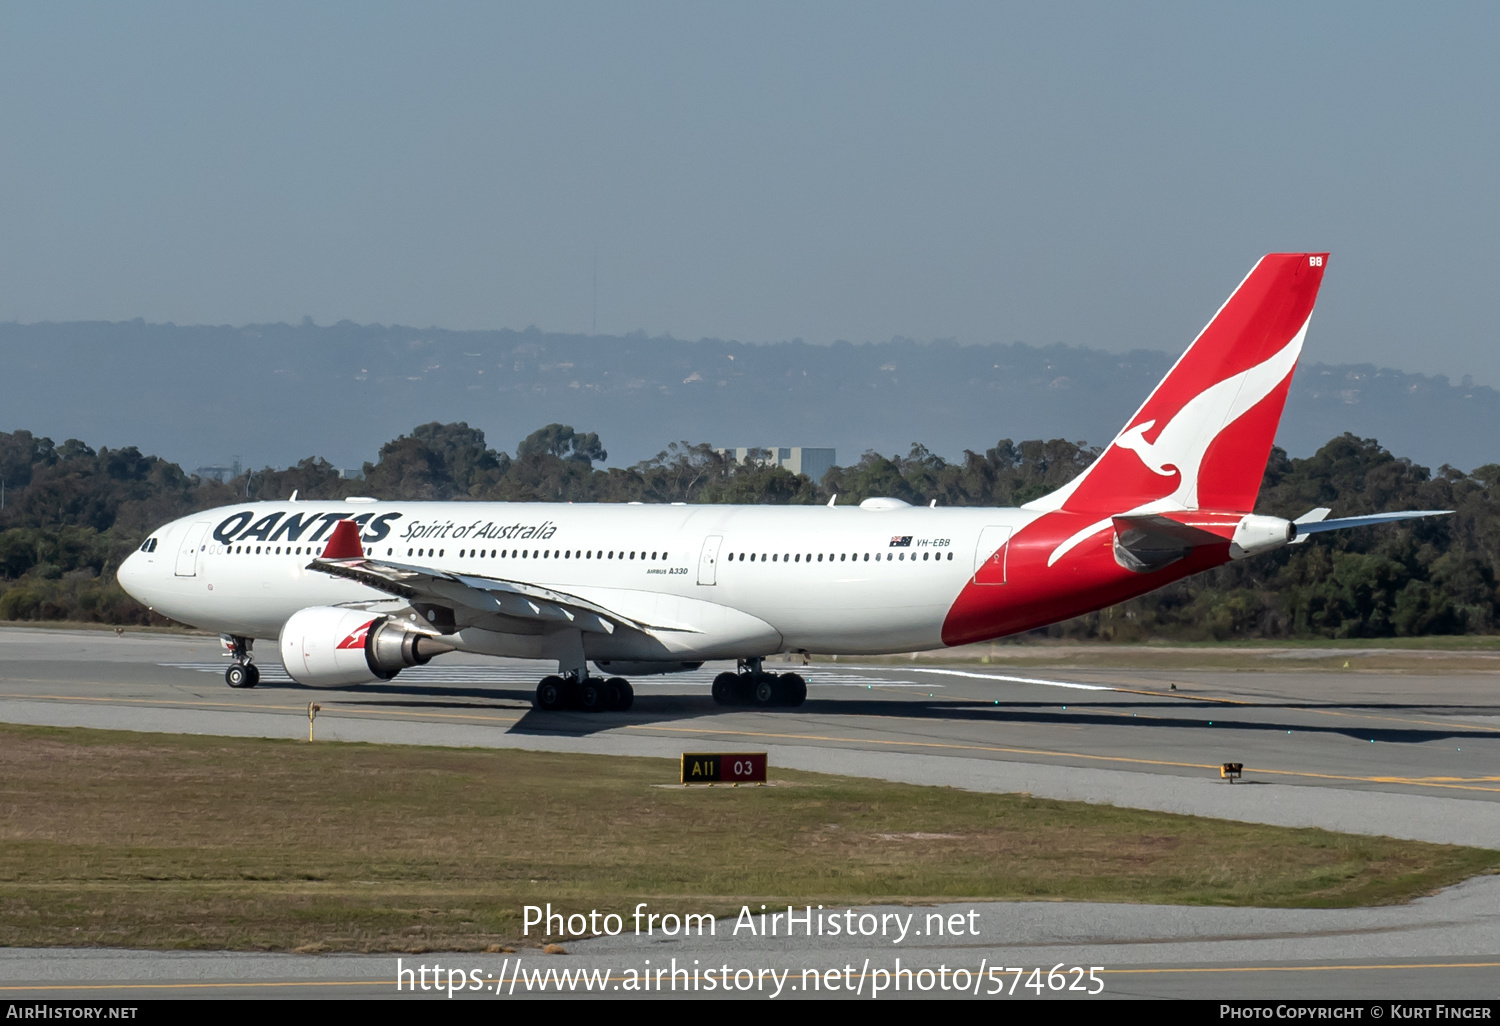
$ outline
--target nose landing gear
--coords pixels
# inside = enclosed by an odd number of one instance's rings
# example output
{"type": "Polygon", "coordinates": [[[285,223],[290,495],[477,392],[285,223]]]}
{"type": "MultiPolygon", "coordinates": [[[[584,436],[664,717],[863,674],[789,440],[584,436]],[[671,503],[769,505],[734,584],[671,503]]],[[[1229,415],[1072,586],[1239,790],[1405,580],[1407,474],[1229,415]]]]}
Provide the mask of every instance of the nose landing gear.
{"type": "Polygon", "coordinates": [[[259,682],[260,676],[258,669],[252,660],[251,650],[253,646],[253,639],[243,636],[221,635],[221,640],[233,660],[232,664],[225,670],[225,681],[231,688],[242,689],[254,688],[259,682]]]}

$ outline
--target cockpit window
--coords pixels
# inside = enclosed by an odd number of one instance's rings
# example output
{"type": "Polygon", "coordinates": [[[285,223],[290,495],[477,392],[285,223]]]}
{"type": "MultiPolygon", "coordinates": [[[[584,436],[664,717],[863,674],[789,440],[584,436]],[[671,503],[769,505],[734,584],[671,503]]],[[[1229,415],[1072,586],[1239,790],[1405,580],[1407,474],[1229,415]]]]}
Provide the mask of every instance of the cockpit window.
{"type": "Polygon", "coordinates": [[[145,540],[140,547],[140,551],[149,553],[156,550],[158,541],[155,537],[145,540]]]}

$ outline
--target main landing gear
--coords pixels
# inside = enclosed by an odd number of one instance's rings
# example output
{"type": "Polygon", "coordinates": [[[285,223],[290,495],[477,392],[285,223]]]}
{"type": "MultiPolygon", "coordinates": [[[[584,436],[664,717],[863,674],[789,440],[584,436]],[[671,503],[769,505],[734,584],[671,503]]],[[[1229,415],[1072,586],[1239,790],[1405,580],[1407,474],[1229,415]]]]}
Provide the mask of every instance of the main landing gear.
{"type": "Polygon", "coordinates": [[[221,635],[221,639],[233,660],[225,673],[225,681],[231,688],[242,689],[254,688],[259,682],[260,676],[257,666],[252,661],[251,649],[253,645],[253,639],[241,636],[221,635]]]}
{"type": "Polygon", "coordinates": [[[627,711],[633,706],[634,690],[626,679],[618,677],[602,679],[585,676],[580,680],[570,676],[549,675],[541,680],[536,690],[535,707],[548,711],[571,709],[584,712],[627,711]]]}
{"type": "Polygon", "coordinates": [[[807,692],[807,683],[801,675],[791,672],[779,674],[763,670],[761,659],[742,661],[740,672],[724,672],[715,677],[712,687],[712,695],[716,703],[723,706],[740,705],[797,707],[804,703],[807,692]]]}

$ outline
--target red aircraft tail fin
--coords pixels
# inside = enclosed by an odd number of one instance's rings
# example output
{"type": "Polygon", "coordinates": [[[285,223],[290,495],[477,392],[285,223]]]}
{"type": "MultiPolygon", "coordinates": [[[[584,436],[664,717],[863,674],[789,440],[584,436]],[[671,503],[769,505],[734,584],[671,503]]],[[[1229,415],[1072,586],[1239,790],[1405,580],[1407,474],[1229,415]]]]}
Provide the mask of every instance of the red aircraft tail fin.
{"type": "Polygon", "coordinates": [[[1325,268],[1327,253],[1288,253],[1263,256],[1108,448],[1084,473],[1060,490],[1026,505],[1028,509],[1113,513],[1148,505],[1184,509],[1252,510],[1325,268]]]}

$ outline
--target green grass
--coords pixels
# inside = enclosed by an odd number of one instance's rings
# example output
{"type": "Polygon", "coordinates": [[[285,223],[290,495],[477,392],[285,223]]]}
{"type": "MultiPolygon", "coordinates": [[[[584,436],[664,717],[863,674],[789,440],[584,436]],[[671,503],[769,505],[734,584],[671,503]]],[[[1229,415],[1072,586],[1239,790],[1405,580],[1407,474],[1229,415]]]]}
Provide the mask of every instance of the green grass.
{"type": "Polygon", "coordinates": [[[628,910],[641,900],[660,910],[732,913],[742,905],[1036,899],[1323,907],[1403,901],[1500,866],[1500,852],[1275,827],[776,770],[774,788],[674,788],[676,762],[566,754],[292,742],[0,726],[0,936],[5,944],[330,950],[472,950],[520,941],[522,905],[548,903],[569,911],[628,910]]]}

